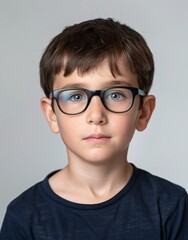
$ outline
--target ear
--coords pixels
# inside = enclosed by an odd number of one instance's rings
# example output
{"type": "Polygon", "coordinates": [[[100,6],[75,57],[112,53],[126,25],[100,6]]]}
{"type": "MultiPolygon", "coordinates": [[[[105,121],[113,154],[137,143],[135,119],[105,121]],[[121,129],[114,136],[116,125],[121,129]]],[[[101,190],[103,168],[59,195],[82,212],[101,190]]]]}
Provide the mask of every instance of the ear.
{"type": "Polygon", "coordinates": [[[56,116],[52,108],[51,103],[52,100],[48,99],[50,98],[44,97],[43,97],[40,102],[41,103],[41,107],[44,114],[52,131],[55,133],[58,133],[59,131],[59,127],[58,125],[56,116]]]}
{"type": "Polygon", "coordinates": [[[139,131],[143,131],[147,126],[148,123],[155,108],[155,104],[156,100],[154,96],[150,95],[149,95],[145,97],[144,96],[143,103],[143,104],[140,110],[138,111],[140,111],[139,116],[137,123],[136,129],[139,131]]]}

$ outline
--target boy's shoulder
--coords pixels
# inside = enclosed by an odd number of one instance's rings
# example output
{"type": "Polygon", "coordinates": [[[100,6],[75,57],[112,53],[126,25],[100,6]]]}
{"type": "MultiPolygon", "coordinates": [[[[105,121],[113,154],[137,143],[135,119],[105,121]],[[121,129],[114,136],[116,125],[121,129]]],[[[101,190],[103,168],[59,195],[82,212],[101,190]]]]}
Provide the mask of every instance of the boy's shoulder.
{"type": "Polygon", "coordinates": [[[167,216],[168,215],[172,214],[175,209],[183,207],[186,207],[182,205],[186,205],[188,200],[188,196],[186,190],[182,187],[168,180],[158,176],[152,174],[144,170],[140,169],[139,170],[139,174],[138,180],[135,186],[137,194],[140,195],[144,196],[143,198],[146,205],[153,206],[152,210],[157,212],[158,211],[167,216]]]}
{"type": "Polygon", "coordinates": [[[48,179],[54,174],[60,170],[55,170],[47,175],[43,180],[38,182],[24,191],[14,199],[10,202],[7,208],[7,212],[10,214],[12,213],[13,216],[18,216],[22,215],[26,216],[30,214],[34,211],[36,211],[47,208],[51,204],[50,197],[51,190],[48,183],[48,179]],[[29,214],[24,214],[27,212],[29,214]]]}
{"type": "Polygon", "coordinates": [[[47,195],[47,193],[48,179],[54,174],[60,170],[55,170],[47,175],[43,180],[36,183],[24,191],[9,203],[8,208],[10,209],[14,209],[14,208],[18,209],[19,207],[21,208],[26,205],[28,206],[28,209],[32,209],[35,204],[37,208],[37,205],[41,206],[41,203],[43,203],[46,201],[48,193],[47,195]]]}
{"type": "Polygon", "coordinates": [[[10,202],[7,208],[7,210],[13,214],[14,216],[19,215],[21,214],[23,210],[27,209],[27,211],[31,213],[34,208],[36,209],[37,205],[40,206],[41,204],[44,200],[43,194],[41,194],[41,183],[43,182],[39,182],[37,183],[23,192],[13,200],[10,202]]]}
{"type": "Polygon", "coordinates": [[[153,174],[145,170],[141,169],[139,169],[140,178],[141,182],[142,189],[146,191],[152,191],[152,192],[160,195],[162,194],[169,195],[173,194],[177,195],[181,195],[186,193],[184,188],[179,185],[172,182],[166,179],[159,176],[153,174]]]}

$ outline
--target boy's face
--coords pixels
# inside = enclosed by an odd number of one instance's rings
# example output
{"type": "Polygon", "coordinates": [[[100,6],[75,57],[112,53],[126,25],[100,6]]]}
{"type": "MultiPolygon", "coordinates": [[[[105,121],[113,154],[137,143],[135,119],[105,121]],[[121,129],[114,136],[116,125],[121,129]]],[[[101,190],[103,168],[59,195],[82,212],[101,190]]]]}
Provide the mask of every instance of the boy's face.
{"type": "MultiPolygon", "coordinates": [[[[143,108],[139,109],[140,97],[136,96],[133,106],[128,112],[122,113],[114,113],[107,110],[103,105],[99,97],[94,95],[87,109],[83,112],[77,115],[66,115],[60,111],[55,101],[54,100],[55,114],[51,108],[50,100],[44,97],[41,101],[43,110],[46,116],[51,128],[55,133],[59,132],[66,146],[68,154],[69,161],[79,160],[96,163],[101,163],[107,161],[112,161],[115,159],[126,159],[129,144],[133,136],[135,129],[143,130],[146,126],[150,116],[143,120],[143,113],[148,111],[143,110],[145,103],[144,103],[143,108]]],[[[123,76],[119,76],[113,77],[106,61],[104,61],[100,67],[87,74],[81,76],[75,71],[71,75],[64,77],[63,72],[55,76],[54,89],[67,88],[77,86],[91,90],[98,90],[117,85],[125,86],[138,87],[137,76],[130,72],[128,68],[122,67],[123,76]]],[[[144,98],[149,98],[149,96],[144,98]]]]}

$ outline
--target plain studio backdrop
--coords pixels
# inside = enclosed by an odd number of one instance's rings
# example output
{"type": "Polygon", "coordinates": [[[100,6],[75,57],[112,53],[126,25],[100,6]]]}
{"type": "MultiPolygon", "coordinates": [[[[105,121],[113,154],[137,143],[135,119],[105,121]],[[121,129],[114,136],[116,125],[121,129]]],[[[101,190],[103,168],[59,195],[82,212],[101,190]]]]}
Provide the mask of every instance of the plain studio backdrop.
{"type": "Polygon", "coordinates": [[[184,0],[108,0],[17,0],[0,0],[0,225],[4,216],[8,203],[26,189],[35,183],[43,179],[49,172],[63,167],[67,161],[66,152],[59,135],[54,135],[49,128],[40,108],[40,99],[43,95],[39,82],[39,62],[44,49],[52,38],[63,30],[65,26],[71,25],[78,22],[99,17],[105,18],[110,17],[129,25],[142,34],[146,40],[154,55],[156,69],[153,88],[150,92],[156,96],[157,104],[155,112],[147,129],[143,133],[136,132],[130,147],[128,160],[136,165],[182,186],[188,190],[188,103],[188,2],[184,0]]]}

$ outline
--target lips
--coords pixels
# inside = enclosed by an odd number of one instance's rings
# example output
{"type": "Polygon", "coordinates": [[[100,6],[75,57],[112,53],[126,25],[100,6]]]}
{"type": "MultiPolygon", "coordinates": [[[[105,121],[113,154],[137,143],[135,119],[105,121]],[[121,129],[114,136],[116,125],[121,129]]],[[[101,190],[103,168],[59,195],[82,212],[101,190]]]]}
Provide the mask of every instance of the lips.
{"type": "Polygon", "coordinates": [[[92,134],[84,138],[84,140],[94,142],[100,143],[98,142],[104,142],[108,141],[111,137],[103,134],[92,134]]]}

